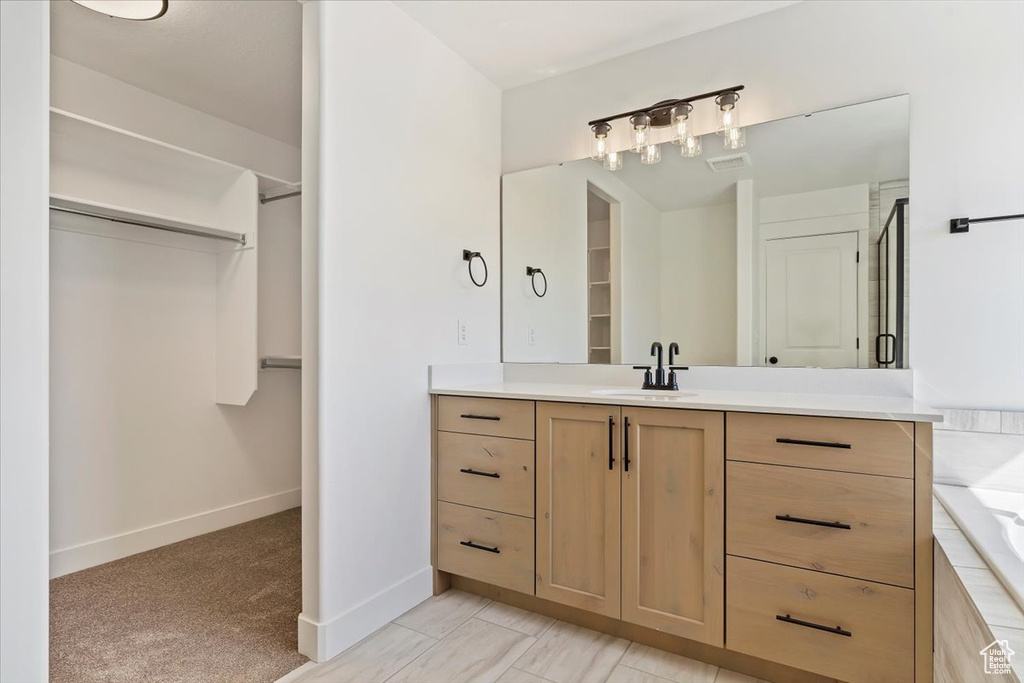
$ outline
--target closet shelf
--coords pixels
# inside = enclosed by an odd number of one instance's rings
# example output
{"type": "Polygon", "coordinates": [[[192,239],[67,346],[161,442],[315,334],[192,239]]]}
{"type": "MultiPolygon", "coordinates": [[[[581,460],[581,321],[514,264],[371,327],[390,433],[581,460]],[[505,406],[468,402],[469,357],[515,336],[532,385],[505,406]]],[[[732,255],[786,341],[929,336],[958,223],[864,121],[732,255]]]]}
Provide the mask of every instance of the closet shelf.
{"type": "Polygon", "coordinates": [[[260,359],[260,369],[302,369],[302,363],[301,356],[265,356],[260,359]]]}
{"type": "Polygon", "coordinates": [[[597,314],[591,314],[590,317],[591,319],[595,319],[610,318],[610,313],[599,313],[597,314]]]}
{"type": "Polygon", "coordinates": [[[232,242],[244,247],[248,242],[245,234],[185,220],[106,204],[74,197],[50,194],[50,209],[67,213],[113,221],[118,223],[127,224],[197,237],[208,238],[232,242]]]}

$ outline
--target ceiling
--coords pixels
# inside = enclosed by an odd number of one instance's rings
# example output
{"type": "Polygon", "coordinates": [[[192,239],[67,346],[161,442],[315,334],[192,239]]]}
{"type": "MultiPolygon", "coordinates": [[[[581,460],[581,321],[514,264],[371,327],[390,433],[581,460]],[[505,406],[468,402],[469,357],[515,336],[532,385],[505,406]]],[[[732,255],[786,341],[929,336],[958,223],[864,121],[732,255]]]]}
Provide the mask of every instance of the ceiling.
{"type": "MultiPolygon", "coordinates": [[[[676,145],[666,143],[661,145],[662,161],[655,165],[640,164],[638,155],[627,151],[622,170],[613,173],[615,177],[629,186],[661,212],[735,202],[735,181],[753,178],[756,195],[766,197],[874,182],[909,178],[909,97],[899,96],[746,127],[746,146],[739,150],[725,150],[719,137],[712,133],[702,137],[703,155],[697,158],[682,158],[676,145]],[[749,167],[715,173],[707,166],[706,159],[729,155],[746,152],[752,162],[749,167]]],[[[597,164],[588,158],[572,164],[597,164]]]]}
{"type": "Polygon", "coordinates": [[[292,145],[301,145],[301,5],[294,0],[171,0],[166,15],[154,21],[138,22],[110,18],[65,0],[51,0],[51,52],[57,56],[93,69],[129,84],[292,145]]]}
{"type": "Polygon", "coordinates": [[[646,0],[617,1],[599,0],[495,0],[484,2],[465,2],[461,0],[398,0],[394,3],[503,90],[520,86],[648,47],[793,4],[793,0],[717,0],[654,1],[646,0]]]}

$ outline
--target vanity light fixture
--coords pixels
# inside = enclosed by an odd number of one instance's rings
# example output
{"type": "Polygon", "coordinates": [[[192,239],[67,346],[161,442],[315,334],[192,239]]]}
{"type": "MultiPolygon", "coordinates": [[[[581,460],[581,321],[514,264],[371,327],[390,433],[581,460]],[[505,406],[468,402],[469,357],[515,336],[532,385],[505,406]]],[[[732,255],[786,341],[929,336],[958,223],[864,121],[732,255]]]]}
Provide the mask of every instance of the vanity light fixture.
{"type": "Polygon", "coordinates": [[[642,164],[651,165],[659,163],[661,160],[660,144],[648,144],[642,150],[640,159],[642,164]]]}
{"type": "Polygon", "coordinates": [[[611,128],[610,124],[603,122],[594,125],[590,128],[594,132],[594,136],[591,146],[591,159],[598,161],[605,161],[608,152],[607,147],[607,136],[611,128]]]}
{"type": "Polygon", "coordinates": [[[643,153],[644,149],[648,146],[648,141],[651,118],[647,113],[639,113],[630,117],[630,122],[633,127],[631,150],[637,153],[643,153]]]}
{"type": "Polygon", "coordinates": [[[721,94],[716,97],[715,101],[718,106],[718,126],[717,133],[723,137],[725,149],[739,149],[745,145],[745,133],[739,124],[739,119],[736,104],[739,98],[739,94],[733,90],[721,94]]]}
{"type": "Polygon", "coordinates": [[[168,0],[70,0],[76,4],[88,9],[111,17],[135,21],[145,21],[152,20],[162,17],[168,10],[168,0]]]}
{"type": "Polygon", "coordinates": [[[698,157],[701,153],[701,138],[695,135],[689,117],[693,106],[688,102],[684,102],[671,108],[670,115],[673,122],[674,132],[672,142],[680,147],[681,157],[698,157]]]}
{"type": "Polygon", "coordinates": [[[622,165],[622,153],[609,149],[608,135],[611,130],[611,121],[627,118],[632,126],[629,150],[641,155],[641,162],[645,164],[659,163],[661,155],[659,144],[650,142],[650,129],[673,126],[672,142],[680,147],[681,157],[695,157],[701,155],[701,138],[695,134],[690,117],[693,107],[692,103],[701,100],[714,98],[718,108],[718,133],[722,135],[726,149],[737,149],[745,145],[745,131],[739,126],[736,106],[743,84],[686,98],[660,101],[648,107],[589,121],[589,126],[594,135],[591,145],[591,159],[601,161],[606,169],[612,171],[619,170],[622,165]]]}

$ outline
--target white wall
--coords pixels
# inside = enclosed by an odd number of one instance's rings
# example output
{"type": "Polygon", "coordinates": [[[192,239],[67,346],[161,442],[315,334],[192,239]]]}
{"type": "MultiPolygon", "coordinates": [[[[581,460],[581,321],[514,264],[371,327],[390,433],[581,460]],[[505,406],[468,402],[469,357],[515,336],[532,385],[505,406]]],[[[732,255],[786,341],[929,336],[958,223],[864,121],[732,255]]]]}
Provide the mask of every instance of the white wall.
{"type": "Polygon", "coordinates": [[[736,205],[723,204],[662,213],[660,249],[661,331],[660,337],[665,343],[678,342],[680,347],[679,363],[694,365],[736,365],[737,290],[736,271],[736,205]]]}
{"type": "Polygon", "coordinates": [[[73,62],[54,56],[51,60],[51,106],[68,111],[155,139],[251,169],[257,173],[296,183],[300,177],[300,157],[295,147],[133,86],[73,62]]]}
{"type": "Polygon", "coordinates": [[[49,3],[0,2],[0,167],[0,387],[0,682],[13,683],[48,680],[47,496],[48,446],[48,240],[46,203],[48,190],[48,101],[49,3]]]}
{"type": "MultiPolygon", "coordinates": [[[[55,576],[298,505],[300,494],[300,374],[292,369],[259,372],[258,389],[246,407],[218,406],[213,400],[216,369],[216,255],[53,229],[51,233],[51,326],[50,575],[55,576]]],[[[298,355],[300,351],[300,203],[295,198],[259,206],[258,346],[260,355],[298,355]]],[[[173,131],[182,114],[182,106],[63,61],[53,73],[76,74],[101,85],[96,91],[66,87],[74,79],[54,78],[52,98],[74,114],[107,115],[110,105],[92,99],[123,94],[129,106],[108,123],[145,133],[150,117],[168,122],[164,132],[173,131]]],[[[299,150],[276,142],[270,149],[259,147],[265,138],[197,112],[170,142],[191,145],[196,152],[265,160],[270,167],[287,169],[298,165],[299,150]]]]}
{"type": "Polygon", "coordinates": [[[430,426],[426,368],[430,363],[496,362],[499,355],[499,255],[500,91],[392,3],[350,2],[320,5],[320,354],[320,610],[315,658],[331,657],[428,596],[431,592],[429,473],[430,426]],[[483,289],[471,285],[461,255],[465,247],[490,256],[491,279],[483,289]],[[468,322],[469,344],[457,345],[457,319],[468,322]]]}
{"type": "MultiPolygon", "coordinates": [[[[585,157],[589,143],[586,122],[596,116],[738,83],[746,84],[740,106],[745,123],[754,123],[902,93],[910,93],[911,225],[911,355],[919,398],[934,405],[1024,409],[1024,269],[1020,268],[1024,230],[1019,222],[977,225],[966,235],[949,235],[950,218],[1018,213],[1024,205],[1024,127],[1011,123],[1019,117],[1024,87],[1024,4],[1015,2],[804,2],[503,93],[502,147],[504,173],[585,157]],[[982,146],[968,133],[992,130],[992,117],[1007,123],[982,146]],[[680,71],[679,64],[697,64],[701,67],[680,71]]],[[[710,131],[713,108],[696,107],[699,128],[710,131]]]]}
{"type": "Polygon", "coordinates": [[[612,288],[612,297],[619,296],[621,318],[617,326],[622,363],[644,362],[648,358],[650,343],[658,338],[660,289],[658,279],[658,252],[660,213],[643,198],[600,165],[589,161],[536,169],[502,178],[504,232],[502,258],[505,275],[503,283],[503,358],[509,362],[537,362],[588,363],[587,206],[588,182],[616,200],[619,206],[619,233],[612,229],[612,272],[619,272],[619,284],[612,288]],[[549,293],[543,298],[537,298],[524,271],[527,265],[542,267],[549,281],[549,293]],[[528,327],[535,327],[535,345],[528,344],[528,327]]]}

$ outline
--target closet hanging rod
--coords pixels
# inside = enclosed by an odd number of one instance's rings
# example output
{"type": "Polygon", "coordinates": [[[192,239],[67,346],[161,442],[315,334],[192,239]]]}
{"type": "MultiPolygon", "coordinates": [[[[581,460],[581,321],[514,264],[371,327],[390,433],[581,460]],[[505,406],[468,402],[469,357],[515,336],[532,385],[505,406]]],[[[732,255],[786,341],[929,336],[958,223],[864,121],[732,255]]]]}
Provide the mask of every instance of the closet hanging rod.
{"type": "Polygon", "coordinates": [[[222,233],[205,232],[181,226],[162,225],[135,220],[130,220],[106,215],[99,213],[51,205],[48,207],[53,211],[102,219],[117,223],[142,227],[176,233],[206,238],[235,242],[245,247],[247,243],[245,234],[237,235],[222,233]]]}
{"type": "Polygon", "coordinates": [[[302,366],[301,357],[295,356],[287,356],[279,357],[269,356],[260,358],[260,369],[301,369],[302,366]]]}
{"type": "Polygon", "coordinates": [[[259,195],[260,204],[265,204],[279,200],[293,197],[301,195],[301,190],[298,190],[274,196],[267,196],[261,192],[259,195]]]}

